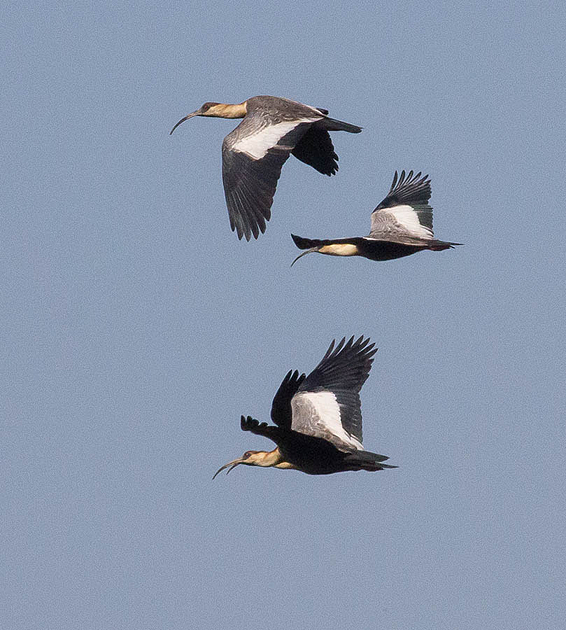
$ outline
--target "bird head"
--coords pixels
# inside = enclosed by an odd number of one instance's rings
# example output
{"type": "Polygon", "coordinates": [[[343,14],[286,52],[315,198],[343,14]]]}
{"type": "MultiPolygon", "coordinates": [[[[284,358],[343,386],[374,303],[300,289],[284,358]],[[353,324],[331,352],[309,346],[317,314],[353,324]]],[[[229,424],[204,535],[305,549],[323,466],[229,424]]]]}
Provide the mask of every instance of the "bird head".
{"type": "Polygon", "coordinates": [[[246,451],[242,457],[236,459],[231,461],[224,465],[214,474],[213,479],[222,471],[227,468],[229,468],[227,475],[235,467],[241,464],[252,466],[261,465],[259,462],[266,453],[262,451],[246,451]]]}
{"type": "Polygon", "coordinates": [[[276,448],[272,451],[246,451],[243,456],[227,463],[218,470],[213,477],[213,479],[222,471],[227,468],[229,468],[227,474],[235,467],[241,464],[250,466],[269,467],[292,467],[284,462],[283,463],[283,458],[278,448],[276,448]]]}
{"type": "Polygon", "coordinates": [[[213,102],[206,102],[195,112],[189,116],[197,115],[202,116],[214,116],[217,106],[222,105],[221,103],[213,102]]]}
{"type": "Polygon", "coordinates": [[[197,110],[189,114],[176,123],[170,133],[170,136],[176,128],[185,121],[196,116],[227,118],[243,118],[246,113],[246,102],[236,105],[213,102],[206,102],[197,110]]]}

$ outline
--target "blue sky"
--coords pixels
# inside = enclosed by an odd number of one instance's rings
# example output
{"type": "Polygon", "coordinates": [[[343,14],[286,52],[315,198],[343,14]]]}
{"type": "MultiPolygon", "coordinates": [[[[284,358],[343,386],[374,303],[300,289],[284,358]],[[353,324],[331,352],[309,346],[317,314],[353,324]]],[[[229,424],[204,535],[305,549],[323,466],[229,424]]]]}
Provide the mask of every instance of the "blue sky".
{"type": "Polygon", "coordinates": [[[557,2],[471,3],[256,3],[9,3],[2,19],[2,245],[0,249],[1,413],[2,615],[6,629],[261,628],[309,628],[384,627],[393,629],[560,628],[564,618],[564,492],[565,402],[564,119],[564,6],[557,2]],[[312,370],[334,337],[368,335],[380,348],[361,397],[366,448],[389,455],[398,470],[311,477],[296,472],[242,468],[211,481],[216,468],[248,449],[272,448],[268,442],[238,429],[241,413],[267,421],[273,395],[288,369],[312,370]],[[239,242],[230,230],[221,185],[220,146],[235,122],[195,118],[169,137],[172,124],[207,101],[238,102],[258,94],[280,95],[330,110],[332,116],[365,127],[362,135],[333,134],[341,171],[329,180],[294,159],[285,164],[266,234],[252,243],[239,242]],[[313,238],[367,234],[371,211],[386,194],[395,169],[415,169],[431,174],[436,237],[466,244],[454,251],[429,252],[386,263],[311,255],[289,269],[296,252],[290,232],[313,238]]]}

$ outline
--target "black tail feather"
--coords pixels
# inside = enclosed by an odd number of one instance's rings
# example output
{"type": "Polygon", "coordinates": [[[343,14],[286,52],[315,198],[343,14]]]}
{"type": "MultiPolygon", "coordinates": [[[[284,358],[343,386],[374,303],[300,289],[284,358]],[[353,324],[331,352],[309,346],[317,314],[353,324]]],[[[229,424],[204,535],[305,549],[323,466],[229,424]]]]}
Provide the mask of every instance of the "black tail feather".
{"type": "Polygon", "coordinates": [[[349,466],[350,464],[352,470],[378,471],[390,468],[398,468],[396,466],[383,463],[389,457],[366,451],[357,451],[347,455],[344,460],[349,466]]]}
{"type": "Polygon", "coordinates": [[[455,246],[459,246],[463,244],[460,243],[440,241],[441,240],[434,240],[430,241],[428,248],[433,251],[440,251],[448,249],[455,248],[455,246]]]}
{"type": "Polygon", "coordinates": [[[329,131],[345,131],[351,133],[359,133],[363,130],[361,127],[332,118],[327,117],[317,123],[322,126],[329,131]]]}

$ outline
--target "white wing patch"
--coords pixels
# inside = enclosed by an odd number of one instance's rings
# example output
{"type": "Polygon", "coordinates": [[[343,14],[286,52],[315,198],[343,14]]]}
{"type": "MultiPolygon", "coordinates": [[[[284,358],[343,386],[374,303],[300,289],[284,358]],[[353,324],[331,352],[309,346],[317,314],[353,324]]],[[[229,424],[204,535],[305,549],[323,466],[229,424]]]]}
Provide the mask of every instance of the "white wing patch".
{"type": "Polygon", "coordinates": [[[409,205],[401,205],[383,209],[379,211],[393,216],[395,220],[413,236],[423,238],[433,238],[433,232],[427,227],[422,225],[419,221],[416,211],[409,205]]]}
{"type": "Polygon", "coordinates": [[[292,428],[300,432],[315,436],[317,435],[317,428],[328,431],[342,441],[358,450],[364,450],[362,443],[353,436],[348,434],[342,427],[340,407],[335,395],[330,391],[321,391],[319,392],[302,392],[295,395],[291,401],[293,422],[292,420],[292,428]]]}
{"type": "Polygon", "coordinates": [[[232,150],[246,154],[253,159],[258,160],[262,159],[267,153],[269,149],[277,145],[281,138],[291,131],[301,123],[312,123],[322,119],[322,116],[317,118],[307,118],[283,122],[261,128],[250,135],[241,138],[232,146],[232,150]]]}

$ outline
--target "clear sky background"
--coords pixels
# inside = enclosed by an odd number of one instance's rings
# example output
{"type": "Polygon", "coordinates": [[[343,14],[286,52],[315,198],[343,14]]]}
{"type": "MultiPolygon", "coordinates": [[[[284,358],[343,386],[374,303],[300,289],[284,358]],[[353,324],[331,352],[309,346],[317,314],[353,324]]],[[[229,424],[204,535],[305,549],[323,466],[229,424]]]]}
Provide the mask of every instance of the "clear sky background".
{"type": "Polygon", "coordinates": [[[565,218],[566,178],[564,2],[258,2],[209,2],[6,2],[0,23],[2,130],[0,270],[2,576],[0,625],[8,630],[187,629],[387,628],[391,630],[559,629],[566,618],[565,579],[565,218]],[[380,348],[362,395],[366,448],[388,455],[398,470],[313,477],[296,472],[241,467],[211,482],[215,469],[249,449],[272,449],[271,442],[239,430],[241,413],[268,420],[272,397],[288,369],[312,370],[334,337],[368,335],[380,348]],[[256,242],[240,242],[230,230],[221,181],[220,147],[235,121],[195,118],[169,136],[172,125],[206,101],[238,102],[261,93],[282,96],[329,109],[335,117],[365,127],[362,135],[332,134],[342,168],[329,179],[291,158],[284,168],[266,234],[256,242]],[[466,243],[456,250],[425,253],[386,263],[312,255],[289,267],[297,252],[289,233],[312,237],[364,236],[369,230],[370,212],[387,193],[395,169],[415,169],[431,174],[436,237],[466,243]]]}

